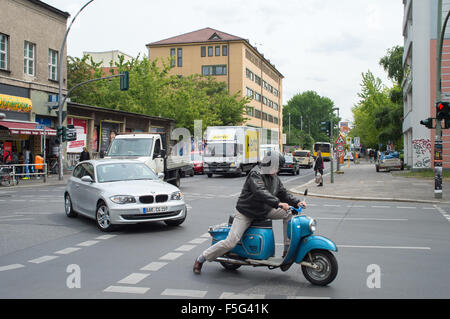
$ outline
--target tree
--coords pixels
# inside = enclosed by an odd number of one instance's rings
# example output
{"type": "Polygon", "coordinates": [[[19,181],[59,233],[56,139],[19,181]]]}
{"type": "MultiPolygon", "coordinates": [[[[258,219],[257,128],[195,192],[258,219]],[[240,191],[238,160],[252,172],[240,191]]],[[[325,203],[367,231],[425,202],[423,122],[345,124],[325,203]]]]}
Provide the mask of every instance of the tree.
{"type": "MultiPolygon", "coordinates": [[[[128,91],[120,91],[119,78],[115,78],[109,81],[98,81],[76,89],[72,98],[74,102],[99,106],[119,110],[155,116],[161,116],[175,119],[176,126],[188,128],[193,134],[194,120],[203,120],[203,127],[214,125],[238,125],[243,123],[245,106],[248,102],[248,98],[241,98],[239,93],[229,96],[225,83],[217,81],[213,78],[196,75],[181,77],[170,75],[170,60],[163,62],[163,67],[159,68],[156,61],[150,61],[146,58],[142,59],[137,58],[126,62],[122,55],[112,67],[111,74],[128,70],[130,82],[128,91]]],[[[105,75],[100,67],[100,63],[95,63],[89,56],[85,56],[81,59],[68,57],[68,77],[69,89],[78,83],[95,78],[99,78],[105,75]]]]}
{"type": "Polygon", "coordinates": [[[288,144],[293,145],[297,145],[308,144],[312,141],[328,141],[331,139],[320,130],[320,122],[333,120],[334,125],[338,123],[340,119],[336,117],[332,109],[334,108],[334,102],[329,98],[320,96],[314,91],[306,91],[296,95],[289,100],[287,104],[283,109],[283,132],[289,132],[289,118],[290,116],[291,130],[291,140],[288,136],[288,144]],[[301,137],[301,141],[296,139],[301,137]],[[303,131],[303,134],[298,133],[303,131]]]}

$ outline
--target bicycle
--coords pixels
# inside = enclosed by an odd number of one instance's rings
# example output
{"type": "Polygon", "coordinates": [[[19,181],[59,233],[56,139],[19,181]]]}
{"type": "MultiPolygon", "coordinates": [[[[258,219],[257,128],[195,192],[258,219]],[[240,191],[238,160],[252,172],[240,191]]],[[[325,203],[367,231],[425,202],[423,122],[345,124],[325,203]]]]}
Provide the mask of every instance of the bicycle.
{"type": "Polygon", "coordinates": [[[8,167],[1,167],[0,170],[0,184],[2,185],[9,186],[13,186],[18,185],[19,181],[19,177],[17,175],[13,177],[13,170],[14,168],[10,166],[6,166],[8,167]]]}

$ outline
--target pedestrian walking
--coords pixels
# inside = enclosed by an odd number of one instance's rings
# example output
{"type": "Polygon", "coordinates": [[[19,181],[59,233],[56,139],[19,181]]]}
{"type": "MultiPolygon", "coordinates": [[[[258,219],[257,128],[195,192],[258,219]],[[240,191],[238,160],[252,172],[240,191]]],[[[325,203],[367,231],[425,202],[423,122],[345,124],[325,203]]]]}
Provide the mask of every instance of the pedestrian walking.
{"type": "Polygon", "coordinates": [[[83,147],[83,151],[80,154],[80,156],[79,161],[81,162],[86,160],[90,160],[90,153],[88,152],[86,147],[83,147]]]}
{"type": "Polygon", "coordinates": [[[317,186],[323,186],[323,174],[324,164],[322,156],[321,151],[318,151],[316,161],[314,166],[315,176],[317,177],[318,174],[320,174],[320,178],[319,182],[317,186]]]}

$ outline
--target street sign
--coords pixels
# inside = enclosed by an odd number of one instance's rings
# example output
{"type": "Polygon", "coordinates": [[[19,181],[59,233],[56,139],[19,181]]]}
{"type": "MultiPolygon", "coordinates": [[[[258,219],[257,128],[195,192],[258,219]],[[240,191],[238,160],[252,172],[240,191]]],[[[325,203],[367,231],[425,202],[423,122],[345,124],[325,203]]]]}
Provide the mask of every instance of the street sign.
{"type": "Polygon", "coordinates": [[[346,142],[348,143],[345,143],[350,145],[352,142],[352,138],[351,137],[347,137],[347,138],[346,142]]]}
{"type": "Polygon", "coordinates": [[[342,135],[340,133],[336,141],[335,140],[335,144],[345,144],[345,141],[342,135]]]}
{"type": "Polygon", "coordinates": [[[343,144],[337,144],[336,149],[338,152],[343,152],[344,151],[344,147],[343,144]]]}
{"type": "Polygon", "coordinates": [[[360,145],[360,138],[358,137],[354,137],[354,145],[355,147],[359,147],[360,145]]]}

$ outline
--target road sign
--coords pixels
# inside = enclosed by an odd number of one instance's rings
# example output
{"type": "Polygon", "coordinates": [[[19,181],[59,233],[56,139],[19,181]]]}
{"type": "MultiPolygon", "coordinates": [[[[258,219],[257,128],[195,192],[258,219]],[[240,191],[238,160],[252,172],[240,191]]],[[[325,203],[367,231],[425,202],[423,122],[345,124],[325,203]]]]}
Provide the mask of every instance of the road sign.
{"type": "Polygon", "coordinates": [[[358,137],[354,137],[354,146],[356,147],[360,147],[360,138],[358,137]]]}
{"type": "Polygon", "coordinates": [[[345,144],[345,141],[342,135],[340,133],[336,141],[335,140],[335,144],[345,144]]]}
{"type": "Polygon", "coordinates": [[[347,138],[346,142],[348,143],[345,143],[350,145],[352,142],[352,138],[351,137],[347,137],[347,138]]]}
{"type": "Polygon", "coordinates": [[[336,149],[338,152],[343,152],[344,151],[344,147],[343,144],[337,144],[336,149]]]}

